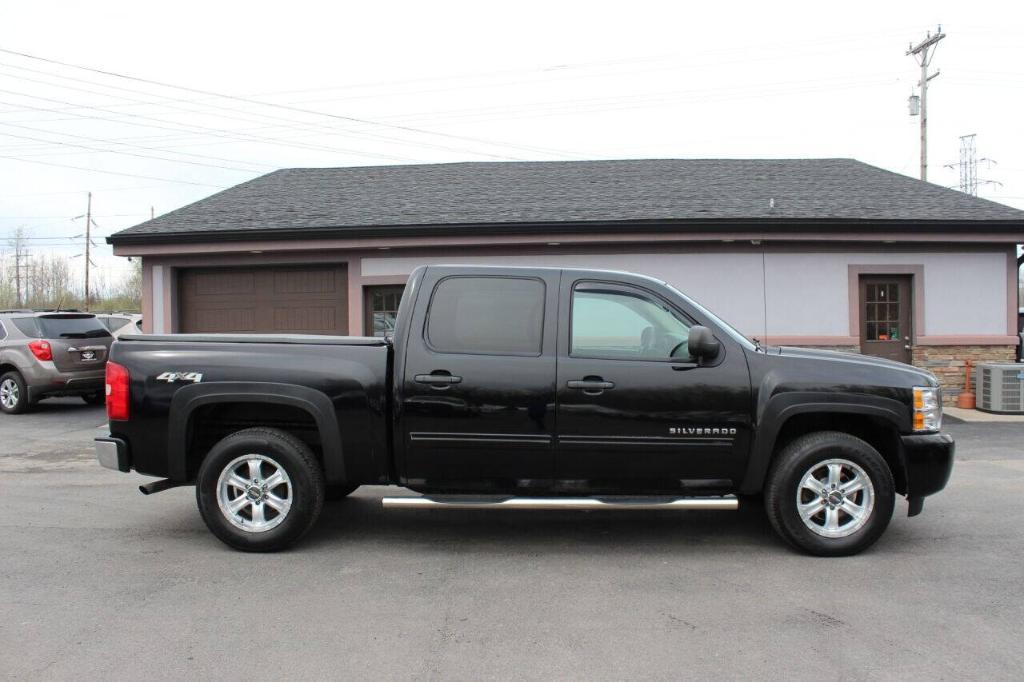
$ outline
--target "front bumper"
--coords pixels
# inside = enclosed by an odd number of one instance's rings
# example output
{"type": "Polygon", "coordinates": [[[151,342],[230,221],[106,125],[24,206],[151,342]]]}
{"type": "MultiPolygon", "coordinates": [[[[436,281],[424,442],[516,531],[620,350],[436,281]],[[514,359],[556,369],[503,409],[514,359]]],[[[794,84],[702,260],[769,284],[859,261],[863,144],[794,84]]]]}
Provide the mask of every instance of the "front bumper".
{"type": "Polygon", "coordinates": [[[955,444],[952,436],[942,433],[911,435],[901,436],[907,482],[907,498],[922,498],[940,491],[945,487],[951,475],[954,460],[955,444]]]}
{"type": "Polygon", "coordinates": [[[96,438],[94,442],[97,459],[101,466],[126,473],[130,471],[130,459],[127,444],[124,440],[109,436],[96,438]]]}

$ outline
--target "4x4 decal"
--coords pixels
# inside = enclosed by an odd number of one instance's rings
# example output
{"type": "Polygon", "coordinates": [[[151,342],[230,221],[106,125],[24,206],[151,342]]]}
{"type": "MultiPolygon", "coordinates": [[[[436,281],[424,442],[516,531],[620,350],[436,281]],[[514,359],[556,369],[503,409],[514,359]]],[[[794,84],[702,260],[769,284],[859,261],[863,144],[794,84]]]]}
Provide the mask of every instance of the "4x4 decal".
{"type": "Polygon", "coordinates": [[[158,381],[164,381],[168,383],[185,382],[198,383],[202,381],[203,375],[202,373],[194,372],[164,372],[154,378],[158,381]]]}

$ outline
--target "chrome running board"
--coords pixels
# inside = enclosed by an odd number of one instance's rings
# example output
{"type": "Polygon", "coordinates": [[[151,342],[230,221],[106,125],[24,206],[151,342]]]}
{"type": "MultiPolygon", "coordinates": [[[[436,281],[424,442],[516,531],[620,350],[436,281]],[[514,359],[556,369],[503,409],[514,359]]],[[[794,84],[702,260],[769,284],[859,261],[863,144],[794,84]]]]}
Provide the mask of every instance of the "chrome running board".
{"type": "Polygon", "coordinates": [[[645,498],[641,497],[604,498],[590,497],[512,497],[434,496],[410,496],[406,497],[382,497],[383,508],[389,509],[518,510],[626,511],[697,510],[738,510],[738,500],[733,496],[676,498],[654,497],[645,498]]]}

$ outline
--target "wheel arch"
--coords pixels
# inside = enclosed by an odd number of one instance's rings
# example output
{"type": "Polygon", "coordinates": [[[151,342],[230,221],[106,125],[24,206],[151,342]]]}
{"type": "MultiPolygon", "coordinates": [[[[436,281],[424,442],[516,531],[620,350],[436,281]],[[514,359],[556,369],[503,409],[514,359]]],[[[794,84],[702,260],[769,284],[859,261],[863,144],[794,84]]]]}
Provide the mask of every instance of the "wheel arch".
{"type": "Polygon", "coordinates": [[[851,434],[866,441],[882,455],[891,469],[899,493],[906,492],[906,470],[899,437],[900,433],[909,432],[911,425],[909,411],[903,403],[894,399],[877,396],[807,393],[786,393],[769,400],[759,420],[746,473],[740,487],[741,493],[755,493],[762,490],[771,462],[780,448],[797,437],[816,431],[833,430],[851,434]]]}
{"type": "Polygon", "coordinates": [[[197,416],[205,409],[213,407],[246,404],[286,408],[308,415],[318,434],[325,479],[330,482],[344,482],[347,476],[340,430],[332,402],[324,393],[308,387],[290,384],[267,382],[219,382],[184,386],[174,394],[169,411],[167,465],[168,477],[173,480],[188,481],[191,475],[189,465],[197,416]]]}

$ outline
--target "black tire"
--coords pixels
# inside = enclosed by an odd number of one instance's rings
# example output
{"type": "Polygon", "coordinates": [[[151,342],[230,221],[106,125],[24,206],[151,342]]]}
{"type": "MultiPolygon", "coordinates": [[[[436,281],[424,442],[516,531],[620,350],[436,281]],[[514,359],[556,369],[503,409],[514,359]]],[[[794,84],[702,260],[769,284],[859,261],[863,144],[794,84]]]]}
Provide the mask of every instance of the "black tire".
{"type": "Polygon", "coordinates": [[[84,402],[89,405],[97,406],[105,404],[105,394],[101,391],[82,395],[81,397],[84,402]]]}
{"type": "Polygon", "coordinates": [[[239,550],[253,552],[270,552],[284,549],[299,540],[314,524],[321,512],[324,501],[325,487],[322,470],[313,453],[305,443],[285,431],[266,428],[250,428],[231,434],[215,444],[201,464],[196,482],[196,499],[201,514],[210,531],[227,545],[239,550]],[[282,468],[290,481],[289,509],[277,526],[262,531],[244,530],[234,524],[220,507],[218,486],[221,475],[231,463],[253,453],[282,468]]]}
{"type": "MultiPolygon", "coordinates": [[[[772,526],[781,537],[797,548],[817,556],[846,556],[858,553],[875,543],[886,529],[893,514],[895,495],[893,475],[884,458],[868,443],[847,433],[825,431],[804,435],[789,443],[776,457],[769,472],[765,488],[765,507],[772,526]],[[823,537],[827,506],[805,523],[798,510],[798,496],[807,496],[806,504],[818,504],[818,496],[800,488],[805,475],[817,464],[823,467],[817,471],[828,471],[823,462],[835,459],[853,463],[865,473],[871,484],[871,489],[851,494],[851,501],[863,506],[868,494],[872,495],[873,505],[861,525],[839,505],[835,517],[848,525],[846,530],[833,531],[850,533],[841,537],[823,537]],[[814,531],[808,524],[821,526],[822,530],[814,531]]],[[[821,502],[828,502],[828,485],[826,480],[821,502]]],[[[844,482],[837,487],[842,490],[844,482]]]]}
{"type": "Polygon", "coordinates": [[[28,410],[31,406],[29,401],[27,387],[24,380],[18,371],[10,371],[0,376],[0,391],[4,391],[3,395],[13,397],[13,402],[9,407],[5,400],[0,400],[0,411],[9,414],[21,414],[28,410]]]}
{"type": "Polygon", "coordinates": [[[325,495],[325,499],[328,501],[337,501],[346,498],[360,486],[352,484],[333,484],[326,486],[325,495]]]}

